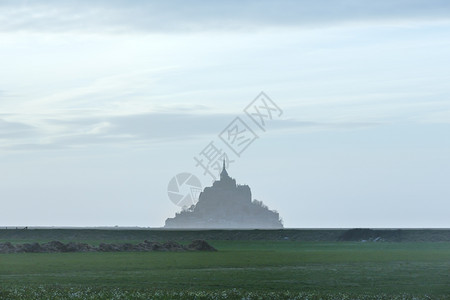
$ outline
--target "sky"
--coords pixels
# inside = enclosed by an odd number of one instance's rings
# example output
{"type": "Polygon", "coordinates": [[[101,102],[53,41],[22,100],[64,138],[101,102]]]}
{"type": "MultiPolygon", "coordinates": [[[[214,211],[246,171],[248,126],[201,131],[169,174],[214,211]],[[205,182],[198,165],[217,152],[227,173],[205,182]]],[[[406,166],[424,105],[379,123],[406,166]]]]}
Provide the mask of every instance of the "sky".
{"type": "Polygon", "coordinates": [[[0,226],[121,226],[162,227],[166,219],[182,209],[168,198],[168,182],[178,174],[186,172],[197,176],[205,188],[214,180],[195,161],[211,143],[230,158],[229,173],[239,183],[251,186],[253,197],[280,213],[285,226],[291,228],[414,227],[450,228],[450,84],[450,2],[442,0],[316,1],[192,1],[187,5],[185,1],[0,1],[0,226]],[[238,116],[257,138],[238,156],[230,148],[223,133],[238,116]],[[266,120],[263,130],[244,110],[252,109],[262,90],[279,110],[266,120]]]}

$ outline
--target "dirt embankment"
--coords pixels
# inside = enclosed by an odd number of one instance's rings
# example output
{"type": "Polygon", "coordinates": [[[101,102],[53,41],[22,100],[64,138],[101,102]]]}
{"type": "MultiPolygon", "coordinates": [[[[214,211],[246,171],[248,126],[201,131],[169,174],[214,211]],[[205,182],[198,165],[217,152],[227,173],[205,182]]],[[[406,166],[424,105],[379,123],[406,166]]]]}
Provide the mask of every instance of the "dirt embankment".
{"type": "Polygon", "coordinates": [[[15,244],[36,240],[41,241],[71,241],[75,242],[94,241],[102,241],[106,243],[113,243],[117,241],[132,242],[147,240],[154,241],[177,241],[185,243],[195,240],[204,240],[211,241],[215,240],[262,241],[292,241],[315,242],[354,241],[377,239],[387,241],[414,242],[450,242],[450,229],[335,229],[291,229],[269,230],[178,230],[156,229],[88,229],[37,229],[33,228],[23,229],[0,229],[0,242],[9,241],[15,244]]]}
{"type": "Polygon", "coordinates": [[[36,243],[32,243],[18,244],[14,245],[10,242],[0,243],[0,253],[51,253],[74,252],[120,252],[133,251],[138,252],[161,251],[218,251],[204,240],[195,240],[187,246],[171,241],[164,243],[152,242],[145,240],[144,242],[137,244],[126,243],[120,244],[108,244],[102,243],[98,246],[94,246],[84,243],[78,243],[72,242],[65,244],[58,241],[54,241],[42,244],[36,243]]]}

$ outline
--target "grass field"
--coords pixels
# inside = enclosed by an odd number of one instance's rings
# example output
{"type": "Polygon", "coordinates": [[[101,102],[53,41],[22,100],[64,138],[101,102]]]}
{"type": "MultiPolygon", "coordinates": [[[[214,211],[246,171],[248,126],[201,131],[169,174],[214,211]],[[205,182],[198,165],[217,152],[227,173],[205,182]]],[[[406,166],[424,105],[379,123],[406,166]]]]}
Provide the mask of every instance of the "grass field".
{"type": "MultiPolygon", "coordinates": [[[[450,242],[406,242],[402,243],[348,242],[305,242],[285,240],[230,240],[226,241],[210,240],[210,244],[217,248],[219,252],[157,252],[69,253],[0,254],[0,299],[220,299],[438,299],[450,299],[450,242]]],[[[101,238],[100,242],[121,242],[117,235],[101,238]]],[[[98,243],[94,236],[81,236],[77,240],[98,243]]],[[[31,240],[29,237],[13,239],[9,241],[20,243],[31,240]]],[[[49,240],[41,236],[38,242],[44,242],[49,240]]],[[[72,236],[61,240],[73,240],[72,236]]]]}
{"type": "Polygon", "coordinates": [[[446,299],[450,294],[450,243],[340,243],[276,241],[210,241],[220,251],[212,253],[195,252],[99,253],[64,253],[4,254],[0,255],[0,282],[4,297],[14,297],[7,293],[27,287],[23,292],[29,293],[41,290],[59,291],[82,291],[89,288],[95,291],[110,291],[116,289],[117,293],[135,291],[145,293],[158,291],[163,294],[167,292],[203,292],[210,293],[226,291],[252,292],[262,296],[272,292],[286,291],[308,295],[332,295],[375,296],[386,295],[386,297],[405,295],[446,299]]]}

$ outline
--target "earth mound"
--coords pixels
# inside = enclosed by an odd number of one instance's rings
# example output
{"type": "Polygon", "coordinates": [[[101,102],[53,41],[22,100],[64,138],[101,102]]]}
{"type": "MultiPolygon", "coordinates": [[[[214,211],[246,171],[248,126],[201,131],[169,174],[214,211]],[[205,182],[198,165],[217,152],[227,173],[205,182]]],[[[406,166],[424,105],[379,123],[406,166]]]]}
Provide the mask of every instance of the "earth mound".
{"type": "Polygon", "coordinates": [[[217,249],[216,249],[203,240],[194,240],[192,243],[187,246],[187,247],[189,250],[198,251],[217,251],[217,249]]]}
{"type": "Polygon", "coordinates": [[[144,242],[137,244],[126,243],[122,244],[112,244],[100,243],[98,247],[83,243],[78,243],[70,242],[66,244],[59,241],[52,241],[44,244],[34,243],[27,243],[14,245],[10,242],[0,243],[0,253],[51,253],[74,252],[139,252],[162,251],[218,251],[204,240],[196,240],[187,246],[178,243],[173,241],[166,242],[162,244],[157,242],[152,242],[145,240],[144,242]]]}

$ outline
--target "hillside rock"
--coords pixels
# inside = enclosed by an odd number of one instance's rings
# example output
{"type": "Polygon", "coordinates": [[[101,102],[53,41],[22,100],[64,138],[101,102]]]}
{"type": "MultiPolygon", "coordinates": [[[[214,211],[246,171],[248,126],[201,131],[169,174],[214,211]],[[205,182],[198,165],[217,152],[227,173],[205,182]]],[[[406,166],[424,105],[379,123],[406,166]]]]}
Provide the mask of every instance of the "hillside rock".
{"type": "Polygon", "coordinates": [[[223,170],[220,175],[220,180],[214,182],[211,187],[206,187],[200,194],[198,203],[176,214],[174,218],[167,218],[165,224],[165,228],[175,228],[220,229],[279,229],[284,227],[278,213],[269,209],[260,201],[252,200],[251,191],[249,185],[237,185],[236,180],[230,177],[226,171],[224,162],[223,170]]]}

